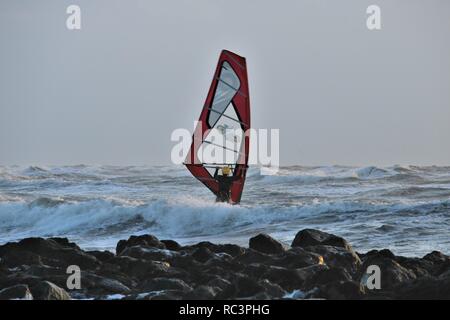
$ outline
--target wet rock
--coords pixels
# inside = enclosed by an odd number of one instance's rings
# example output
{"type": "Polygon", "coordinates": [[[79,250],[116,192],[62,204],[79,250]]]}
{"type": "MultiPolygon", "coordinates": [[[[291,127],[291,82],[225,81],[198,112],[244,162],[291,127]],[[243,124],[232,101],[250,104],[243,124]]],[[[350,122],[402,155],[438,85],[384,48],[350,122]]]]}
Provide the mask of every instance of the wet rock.
{"type": "Polygon", "coordinates": [[[275,298],[279,298],[283,297],[286,293],[286,292],[280,285],[273,283],[266,279],[263,279],[258,282],[259,285],[264,288],[265,293],[272,299],[275,298]]]}
{"type": "Polygon", "coordinates": [[[450,261],[450,257],[438,251],[431,251],[433,252],[427,254],[422,258],[425,260],[430,261],[430,262],[439,264],[444,263],[450,261]]]}
{"type": "Polygon", "coordinates": [[[23,284],[20,284],[0,290],[0,300],[33,300],[33,297],[28,286],[23,284]]]}
{"type": "Polygon", "coordinates": [[[210,242],[206,241],[204,241],[191,246],[187,246],[182,248],[184,250],[193,252],[195,249],[202,248],[206,248],[212,252],[215,253],[226,253],[234,257],[241,256],[244,252],[245,254],[246,249],[234,244],[214,244],[210,242]]]}
{"type": "Polygon", "coordinates": [[[304,249],[300,247],[296,247],[290,249],[283,254],[278,260],[274,262],[274,265],[280,266],[288,268],[301,268],[318,264],[324,264],[324,259],[320,254],[309,252],[304,249]]]}
{"type": "Polygon", "coordinates": [[[139,279],[144,279],[150,277],[162,276],[168,274],[171,268],[170,264],[166,262],[154,261],[150,261],[134,258],[127,256],[118,256],[120,257],[115,257],[109,261],[112,264],[118,266],[120,271],[130,276],[139,279]]]}
{"type": "Polygon", "coordinates": [[[275,256],[267,254],[254,250],[250,248],[250,249],[246,250],[243,254],[236,257],[235,256],[235,261],[243,264],[262,263],[269,265],[275,265],[277,260],[275,256]]]}
{"type": "Polygon", "coordinates": [[[232,284],[231,283],[231,282],[219,276],[215,276],[215,277],[207,282],[207,286],[219,288],[219,289],[223,290],[232,284]]]}
{"type": "Polygon", "coordinates": [[[334,300],[358,300],[363,298],[365,294],[365,289],[362,285],[355,281],[348,280],[346,281],[334,282],[320,286],[318,291],[314,292],[313,297],[318,298],[322,298],[334,300]]]}
{"type": "Polygon", "coordinates": [[[218,299],[228,299],[245,298],[253,296],[259,293],[264,292],[265,288],[261,285],[254,279],[248,276],[241,274],[236,274],[235,277],[231,283],[231,285],[226,288],[220,293],[217,296],[218,299]]]}
{"type": "Polygon", "coordinates": [[[402,283],[411,281],[416,279],[416,275],[411,270],[407,269],[394,260],[387,258],[383,256],[372,256],[367,258],[361,268],[360,280],[362,284],[365,284],[367,276],[367,268],[371,265],[375,265],[380,268],[381,276],[381,289],[390,289],[397,285],[402,283]]]}
{"type": "Polygon", "coordinates": [[[47,281],[42,281],[36,285],[31,287],[31,291],[35,300],[70,300],[71,298],[69,294],[62,288],[51,282],[47,281]]]}
{"type": "Polygon", "coordinates": [[[384,250],[372,250],[368,252],[365,254],[360,254],[360,256],[363,262],[369,258],[376,256],[379,256],[389,258],[395,260],[396,257],[395,256],[391,251],[387,249],[382,249],[384,250]]]}
{"type": "Polygon", "coordinates": [[[443,279],[425,278],[421,278],[423,279],[418,279],[405,284],[398,285],[392,290],[394,299],[421,300],[450,300],[450,278],[443,279]]]}
{"type": "Polygon", "coordinates": [[[193,300],[210,300],[214,299],[217,294],[217,293],[221,291],[219,288],[210,286],[202,285],[200,285],[190,292],[183,297],[184,299],[193,300]]]}
{"type": "Polygon", "coordinates": [[[0,247],[0,256],[2,264],[8,267],[12,268],[17,267],[23,265],[43,265],[42,260],[40,256],[32,252],[27,251],[23,250],[19,250],[15,249],[16,246],[7,244],[0,247]]]}
{"type": "Polygon", "coordinates": [[[185,294],[185,292],[184,291],[176,290],[163,290],[161,291],[151,292],[151,293],[145,296],[144,297],[145,300],[181,300],[185,294]]]}
{"type": "Polygon", "coordinates": [[[130,236],[128,240],[121,240],[117,243],[116,250],[116,254],[119,255],[123,252],[122,251],[128,247],[139,246],[150,248],[155,248],[164,249],[166,248],[164,244],[159,239],[152,235],[141,235],[139,236],[130,236]]]}
{"type": "Polygon", "coordinates": [[[88,293],[96,295],[121,294],[126,294],[130,293],[131,289],[119,281],[114,279],[109,278],[100,276],[96,274],[89,272],[81,272],[81,284],[82,288],[86,290],[88,293]]]}
{"type": "Polygon", "coordinates": [[[214,257],[214,255],[212,251],[205,247],[199,247],[192,253],[192,257],[197,261],[203,263],[214,257]]]}
{"type": "Polygon", "coordinates": [[[5,258],[8,265],[35,264],[43,264],[67,268],[70,265],[77,265],[84,269],[95,269],[100,263],[95,257],[84,252],[76,245],[63,238],[51,238],[47,239],[39,238],[27,238],[15,243],[9,243],[0,247],[0,257],[5,258]],[[22,256],[24,260],[20,260],[22,256]]]}
{"type": "Polygon", "coordinates": [[[154,261],[167,261],[178,255],[178,253],[170,250],[155,248],[149,247],[135,246],[127,247],[120,252],[119,256],[127,256],[139,259],[154,261]]]}
{"type": "Polygon", "coordinates": [[[268,279],[268,280],[281,286],[284,290],[289,291],[299,288],[303,285],[304,279],[297,269],[289,269],[281,267],[269,266],[267,270],[262,276],[262,278],[268,279]]]}
{"type": "Polygon", "coordinates": [[[348,282],[353,280],[351,276],[346,269],[338,267],[331,268],[324,268],[319,270],[309,277],[305,285],[306,289],[311,289],[316,286],[329,284],[333,283],[337,283],[348,282]]]}
{"type": "Polygon", "coordinates": [[[192,291],[192,287],[187,284],[182,280],[178,279],[162,278],[154,278],[152,279],[146,280],[141,286],[142,289],[146,291],[151,291],[172,290],[176,290],[186,292],[192,291]]]}
{"type": "Polygon", "coordinates": [[[101,261],[102,262],[106,262],[111,259],[115,257],[115,256],[112,252],[108,251],[100,251],[94,250],[96,251],[88,251],[87,253],[97,258],[97,260],[101,261]]]}
{"type": "Polygon", "coordinates": [[[173,240],[161,240],[161,241],[165,246],[167,250],[175,251],[179,251],[182,247],[179,243],[173,240]]]}
{"type": "Polygon", "coordinates": [[[358,255],[354,252],[341,247],[335,247],[327,245],[315,245],[317,246],[306,247],[305,250],[318,254],[323,257],[323,263],[331,267],[341,267],[345,269],[350,273],[354,273],[358,270],[362,263],[358,255]]]}
{"type": "Polygon", "coordinates": [[[344,239],[340,237],[324,232],[318,230],[310,229],[305,229],[298,232],[295,237],[291,245],[293,247],[306,247],[320,245],[326,245],[336,247],[340,247],[352,251],[350,244],[344,239]]]}
{"type": "Polygon", "coordinates": [[[284,252],[285,250],[282,244],[278,241],[269,236],[269,235],[261,233],[254,237],[250,238],[249,243],[249,247],[254,250],[264,253],[269,254],[279,254],[284,252]]]}

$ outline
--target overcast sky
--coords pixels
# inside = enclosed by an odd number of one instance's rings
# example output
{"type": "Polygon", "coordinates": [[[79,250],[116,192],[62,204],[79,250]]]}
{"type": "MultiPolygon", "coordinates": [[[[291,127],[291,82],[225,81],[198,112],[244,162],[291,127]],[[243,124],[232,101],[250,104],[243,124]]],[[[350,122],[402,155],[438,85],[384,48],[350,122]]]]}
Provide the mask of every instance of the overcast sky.
{"type": "Polygon", "coordinates": [[[176,128],[192,128],[194,120],[199,117],[221,49],[228,49],[247,58],[253,128],[280,128],[280,159],[282,164],[325,165],[391,165],[395,164],[450,165],[450,1],[446,0],[367,0],[340,1],[182,0],[178,1],[148,0],[52,0],[1,0],[0,8],[0,164],[169,164],[172,145],[170,134],[176,128]],[[66,7],[74,3],[81,7],[82,30],[70,32],[66,27],[66,7]],[[369,31],[366,26],[366,9],[371,3],[381,6],[382,31],[369,31]]]}

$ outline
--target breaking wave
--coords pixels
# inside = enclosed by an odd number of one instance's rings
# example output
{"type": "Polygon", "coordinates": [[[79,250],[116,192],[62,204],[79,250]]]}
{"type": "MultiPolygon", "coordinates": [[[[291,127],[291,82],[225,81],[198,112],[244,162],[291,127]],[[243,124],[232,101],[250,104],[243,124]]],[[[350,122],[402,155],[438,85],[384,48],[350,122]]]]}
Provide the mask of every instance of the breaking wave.
{"type": "Polygon", "coordinates": [[[67,167],[0,167],[0,243],[32,236],[67,236],[88,248],[114,248],[117,241],[132,234],[152,233],[161,238],[175,239],[183,243],[190,243],[201,240],[247,244],[248,238],[259,232],[268,232],[289,244],[298,230],[305,228],[319,228],[348,238],[358,250],[388,247],[400,254],[419,255],[431,248],[449,252],[450,241],[446,235],[450,229],[450,167],[429,167],[397,166],[384,168],[374,167],[359,168],[338,166],[320,167],[291,166],[269,171],[271,175],[262,175],[258,167],[250,170],[241,206],[215,203],[212,195],[180,167],[125,167],[80,165],[67,167]]]}

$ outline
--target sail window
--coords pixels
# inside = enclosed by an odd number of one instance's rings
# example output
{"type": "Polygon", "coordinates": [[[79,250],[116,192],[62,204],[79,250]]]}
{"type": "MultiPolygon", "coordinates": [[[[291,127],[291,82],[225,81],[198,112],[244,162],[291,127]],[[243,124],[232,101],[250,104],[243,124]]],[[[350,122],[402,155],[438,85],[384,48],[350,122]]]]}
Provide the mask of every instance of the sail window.
{"type": "Polygon", "coordinates": [[[214,97],[210,112],[209,114],[208,123],[211,128],[215,126],[220,117],[224,114],[231,101],[240,88],[240,81],[238,77],[227,61],[223,62],[214,97]]]}

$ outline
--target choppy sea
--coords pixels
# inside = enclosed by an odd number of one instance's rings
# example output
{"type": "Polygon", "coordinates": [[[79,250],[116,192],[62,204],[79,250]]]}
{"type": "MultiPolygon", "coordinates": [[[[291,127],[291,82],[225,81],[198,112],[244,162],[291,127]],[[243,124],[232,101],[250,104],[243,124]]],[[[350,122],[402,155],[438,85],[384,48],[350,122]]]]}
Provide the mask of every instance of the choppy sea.
{"type": "Polygon", "coordinates": [[[433,250],[450,254],[450,167],[422,166],[366,167],[328,166],[315,167],[295,166],[282,167],[278,171],[268,168],[250,168],[240,206],[215,203],[215,197],[182,166],[78,166],[40,167],[0,166],[0,244],[31,236],[59,236],[68,237],[86,249],[114,249],[117,241],[133,234],[151,233],[162,239],[174,239],[183,244],[206,241],[247,245],[249,237],[263,231],[289,245],[298,230],[306,228],[315,228],[336,234],[347,239],[357,251],[363,252],[373,249],[390,248],[396,255],[421,256],[433,250]]]}

